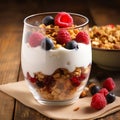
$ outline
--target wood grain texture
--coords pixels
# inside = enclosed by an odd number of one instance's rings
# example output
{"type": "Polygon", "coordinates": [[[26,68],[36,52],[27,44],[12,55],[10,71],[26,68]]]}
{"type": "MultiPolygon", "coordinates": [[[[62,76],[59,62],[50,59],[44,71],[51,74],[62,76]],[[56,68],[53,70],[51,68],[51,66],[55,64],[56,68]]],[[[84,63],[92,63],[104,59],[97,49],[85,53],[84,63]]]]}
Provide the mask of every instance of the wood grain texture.
{"type": "MultiPolygon", "coordinates": [[[[1,35],[0,36],[0,84],[3,84],[11,82],[16,82],[18,77],[19,68],[20,64],[20,54],[21,38],[20,40],[21,36],[22,35],[12,32],[12,28],[6,28],[7,30],[1,35]],[[10,29],[11,29],[10,32],[9,29],[10,29]],[[9,32],[7,32],[8,29],[9,32]]],[[[8,120],[12,120],[13,112],[14,114],[14,101],[16,101],[12,98],[0,92],[0,117],[1,117],[0,119],[3,120],[1,119],[8,120]]]]}

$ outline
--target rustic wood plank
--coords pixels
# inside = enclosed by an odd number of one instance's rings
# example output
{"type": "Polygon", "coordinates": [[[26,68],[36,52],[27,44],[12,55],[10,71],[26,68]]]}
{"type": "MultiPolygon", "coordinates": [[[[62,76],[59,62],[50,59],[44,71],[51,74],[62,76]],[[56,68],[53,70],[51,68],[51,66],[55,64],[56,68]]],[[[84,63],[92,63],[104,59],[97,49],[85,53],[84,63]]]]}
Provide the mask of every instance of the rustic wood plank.
{"type": "MultiPolygon", "coordinates": [[[[2,32],[0,39],[0,84],[5,84],[10,82],[14,82],[17,81],[18,74],[20,62],[20,53],[21,39],[21,35],[17,33],[12,32],[14,28],[13,27],[13,26],[9,27],[6,27],[6,30],[2,31],[2,32]]],[[[7,120],[12,120],[13,115],[14,111],[14,99],[7,95],[1,92],[0,93],[0,119],[7,120]]]]}
{"type": "Polygon", "coordinates": [[[53,120],[49,118],[47,118],[47,117],[32,109],[28,107],[27,107],[21,103],[17,101],[16,100],[16,104],[15,111],[14,120],[53,120]]]}
{"type": "Polygon", "coordinates": [[[14,99],[4,93],[0,92],[0,120],[12,120],[14,108],[14,99]]]}

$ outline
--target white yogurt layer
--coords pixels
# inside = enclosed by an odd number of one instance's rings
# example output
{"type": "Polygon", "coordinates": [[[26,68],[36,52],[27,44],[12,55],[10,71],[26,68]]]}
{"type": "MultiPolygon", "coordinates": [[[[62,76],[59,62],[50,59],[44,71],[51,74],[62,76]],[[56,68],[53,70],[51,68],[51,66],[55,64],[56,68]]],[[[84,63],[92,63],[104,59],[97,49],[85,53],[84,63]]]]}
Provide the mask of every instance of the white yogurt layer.
{"type": "Polygon", "coordinates": [[[76,49],[70,50],[69,50],[65,48],[61,47],[55,50],[51,50],[47,51],[41,48],[40,46],[36,47],[31,47],[26,43],[23,42],[22,47],[22,54],[21,52],[22,58],[21,56],[23,72],[25,75],[27,71],[28,72],[31,74],[32,74],[36,72],[41,72],[46,75],[51,75],[56,69],[61,68],[65,68],[69,70],[70,72],[74,71],[76,67],[85,67],[92,63],[92,57],[91,46],[90,44],[86,45],[87,44],[78,43],[78,45],[79,49],[75,50],[76,49]]]}

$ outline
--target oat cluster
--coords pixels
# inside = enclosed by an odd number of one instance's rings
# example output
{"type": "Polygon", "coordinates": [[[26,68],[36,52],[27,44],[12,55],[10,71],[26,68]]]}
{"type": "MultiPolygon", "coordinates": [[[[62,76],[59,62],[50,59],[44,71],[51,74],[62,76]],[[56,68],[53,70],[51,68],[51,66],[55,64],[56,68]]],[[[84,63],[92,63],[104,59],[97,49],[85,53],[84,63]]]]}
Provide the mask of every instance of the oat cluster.
{"type": "MultiPolygon", "coordinates": [[[[40,24],[39,27],[44,30],[46,30],[45,33],[45,34],[49,39],[50,37],[53,42],[56,49],[57,48],[58,48],[62,46],[63,46],[64,48],[65,44],[59,44],[61,43],[57,42],[57,38],[58,32],[61,28],[58,27],[60,26],[53,25],[51,24],[46,26],[45,24],[40,24]]],[[[71,27],[67,28],[64,29],[69,33],[71,39],[74,40],[75,40],[76,36],[80,31],[77,27],[78,26],[72,25],[71,27]]]]}
{"type": "Polygon", "coordinates": [[[38,93],[42,94],[41,95],[44,99],[55,100],[59,100],[72,99],[76,92],[77,90],[78,92],[79,87],[86,83],[86,80],[85,80],[88,76],[88,74],[90,70],[90,66],[85,67],[87,68],[83,67],[77,67],[73,72],[69,72],[67,69],[61,68],[58,69],[50,76],[45,75],[40,72],[35,73],[35,77],[37,80],[38,90],[37,88],[38,93]],[[42,87],[41,84],[41,83],[43,83],[42,87]],[[80,79],[77,79],[78,78],[80,79]]]}
{"type": "Polygon", "coordinates": [[[104,26],[93,26],[90,30],[90,36],[93,49],[94,48],[98,48],[107,49],[111,50],[120,49],[120,25],[114,25],[116,26],[111,25],[108,25],[104,26]]]}

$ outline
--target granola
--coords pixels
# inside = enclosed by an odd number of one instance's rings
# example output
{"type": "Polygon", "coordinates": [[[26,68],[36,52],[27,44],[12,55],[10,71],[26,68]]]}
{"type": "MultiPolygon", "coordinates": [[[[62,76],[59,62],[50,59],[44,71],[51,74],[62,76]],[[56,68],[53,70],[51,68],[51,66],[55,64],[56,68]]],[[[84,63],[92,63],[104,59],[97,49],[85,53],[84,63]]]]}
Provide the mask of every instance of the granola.
{"type": "MultiPolygon", "coordinates": [[[[38,72],[34,74],[34,79],[36,79],[35,83],[37,87],[36,86],[37,91],[41,96],[42,98],[50,100],[64,100],[71,99],[78,93],[75,91],[79,91],[79,89],[82,93],[82,86],[86,86],[83,84],[86,84],[86,81],[89,75],[90,69],[90,65],[86,67],[76,67],[76,68],[73,72],[69,72],[68,70],[64,68],[60,68],[55,71],[52,75],[44,75],[43,73],[39,72],[38,72]]],[[[29,79],[30,81],[30,77],[28,77],[29,79]]]]}
{"type": "Polygon", "coordinates": [[[90,30],[90,36],[93,49],[94,48],[98,48],[107,49],[111,50],[120,49],[120,25],[114,25],[116,26],[111,25],[108,25],[104,26],[93,26],[90,30]]]}

